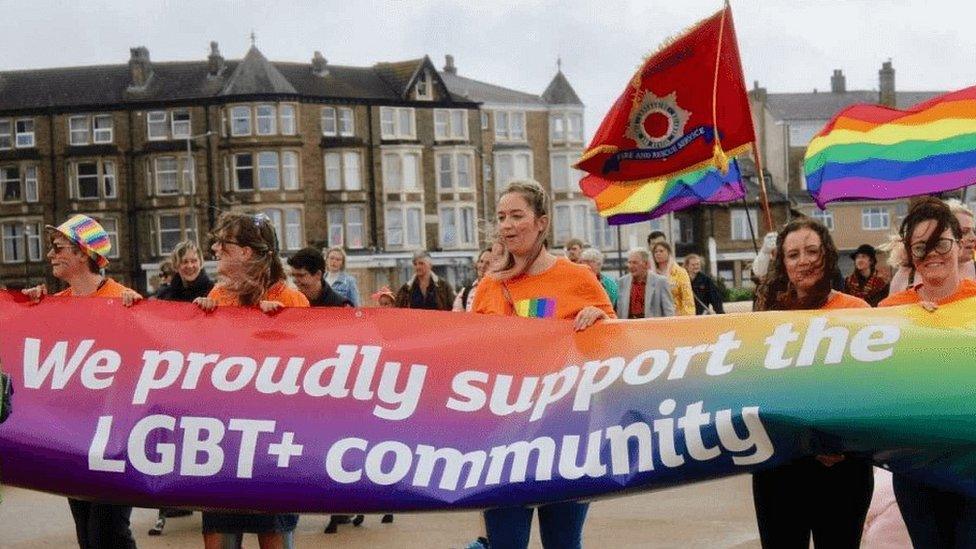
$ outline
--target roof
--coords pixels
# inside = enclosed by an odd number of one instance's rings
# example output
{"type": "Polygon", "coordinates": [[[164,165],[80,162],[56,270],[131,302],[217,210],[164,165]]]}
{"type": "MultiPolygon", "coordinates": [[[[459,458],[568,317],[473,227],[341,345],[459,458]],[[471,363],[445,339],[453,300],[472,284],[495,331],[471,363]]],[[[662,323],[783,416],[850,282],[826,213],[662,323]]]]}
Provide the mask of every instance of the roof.
{"type": "Polygon", "coordinates": [[[220,95],[225,96],[260,94],[296,94],[297,91],[275,66],[268,61],[256,47],[252,45],[245,57],[237,66],[221,90],[220,95]]]}
{"type": "Polygon", "coordinates": [[[541,96],[546,103],[553,105],[584,105],[579,98],[561,70],[558,70],[556,74],[541,96]]]}
{"type": "MultiPolygon", "coordinates": [[[[225,69],[216,76],[209,75],[209,61],[153,62],[151,77],[143,89],[130,90],[131,78],[128,64],[51,68],[0,72],[0,111],[51,109],[96,109],[128,103],[148,103],[270,94],[275,95],[296,95],[311,98],[400,102],[407,98],[404,88],[422,63],[430,63],[427,58],[396,63],[382,63],[372,67],[355,67],[328,65],[326,76],[315,75],[311,63],[269,62],[258,49],[252,46],[243,59],[225,61],[225,69]]],[[[453,102],[469,102],[467,98],[452,94],[453,102]]]]}
{"type": "Polygon", "coordinates": [[[532,106],[544,106],[547,104],[540,96],[503,87],[460,76],[444,71],[438,73],[451,93],[468,100],[481,103],[532,106]]]}
{"type": "MultiPolygon", "coordinates": [[[[767,94],[766,106],[775,118],[782,120],[829,120],[841,110],[854,104],[877,104],[879,100],[879,92],[870,90],[856,90],[847,92],[773,93],[767,94]]],[[[904,109],[947,92],[937,91],[897,91],[896,96],[896,108],[904,109]]]]}

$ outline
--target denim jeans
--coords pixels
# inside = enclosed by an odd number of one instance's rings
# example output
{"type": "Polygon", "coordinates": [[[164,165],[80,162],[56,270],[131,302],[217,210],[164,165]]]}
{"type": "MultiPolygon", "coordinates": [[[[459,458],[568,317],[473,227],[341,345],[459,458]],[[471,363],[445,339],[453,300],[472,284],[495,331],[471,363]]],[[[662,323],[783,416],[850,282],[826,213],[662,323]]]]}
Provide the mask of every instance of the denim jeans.
{"type": "Polygon", "coordinates": [[[902,475],[895,474],[892,479],[895,496],[904,519],[913,545],[918,549],[938,548],[953,549],[966,549],[976,547],[976,499],[965,495],[941,490],[916,481],[902,475]]]}
{"type": "MultiPolygon", "coordinates": [[[[544,549],[578,549],[582,547],[581,539],[583,526],[589,503],[563,502],[538,507],[541,539],[544,549]]],[[[484,514],[488,538],[491,549],[524,549],[528,546],[534,509],[529,507],[510,507],[487,510],[484,514]]]]}

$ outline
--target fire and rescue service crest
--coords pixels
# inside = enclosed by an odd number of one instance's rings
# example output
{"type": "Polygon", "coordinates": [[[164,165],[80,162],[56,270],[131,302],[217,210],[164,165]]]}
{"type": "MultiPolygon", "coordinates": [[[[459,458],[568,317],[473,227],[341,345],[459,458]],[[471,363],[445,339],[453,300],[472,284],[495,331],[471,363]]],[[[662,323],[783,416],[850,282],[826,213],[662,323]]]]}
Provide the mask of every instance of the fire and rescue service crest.
{"type": "Polygon", "coordinates": [[[683,136],[685,127],[691,115],[689,111],[683,109],[676,103],[676,92],[671,93],[664,97],[659,97],[650,92],[646,92],[640,102],[636,103],[631,111],[629,123],[625,136],[634,141],[640,148],[653,150],[667,148],[673,144],[683,136]]]}

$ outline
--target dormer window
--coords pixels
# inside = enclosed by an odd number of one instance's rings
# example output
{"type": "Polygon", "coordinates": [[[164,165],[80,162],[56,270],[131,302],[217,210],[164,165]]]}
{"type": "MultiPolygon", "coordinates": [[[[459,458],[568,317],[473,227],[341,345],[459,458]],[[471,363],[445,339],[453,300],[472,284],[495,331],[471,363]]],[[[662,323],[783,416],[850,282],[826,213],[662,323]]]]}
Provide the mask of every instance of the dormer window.
{"type": "Polygon", "coordinates": [[[421,72],[418,76],[416,87],[416,98],[419,100],[429,100],[433,99],[431,80],[430,73],[426,70],[421,72]]]}

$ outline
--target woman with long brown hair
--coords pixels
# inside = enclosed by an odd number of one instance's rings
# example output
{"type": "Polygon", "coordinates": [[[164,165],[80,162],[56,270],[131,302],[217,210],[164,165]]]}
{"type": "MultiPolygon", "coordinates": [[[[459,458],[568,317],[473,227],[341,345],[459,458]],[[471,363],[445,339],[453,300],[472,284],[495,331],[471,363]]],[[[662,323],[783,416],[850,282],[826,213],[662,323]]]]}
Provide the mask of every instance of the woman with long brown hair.
{"type": "MultiPolygon", "coordinates": [[[[225,213],[218,219],[217,226],[212,235],[212,249],[217,260],[218,282],[207,296],[195,299],[194,303],[209,312],[220,306],[257,306],[267,314],[285,307],[309,307],[309,302],[301,292],[286,285],[285,271],[279,257],[278,240],[270,219],[262,214],[225,213]]],[[[203,535],[205,549],[222,549],[225,534],[240,537],[243,533],[257,533],[261,549],[280,549],[285,547],[286,536],[290,536],[297,525],[298,515],[286,514],[240,514],[205,512],[203,516],[203,535]]]]}
{"type": "MultiPolygon", "coordinates": [[[[575,331],[584,330],[599,320],[615,317],[613,307],[603,288],[586,266],[572,263],[564,257],[557,257],[548,251],[546,244],[550,221],[548,197],[537,181],[526,180],[511,182],[500,197],[496,208],[498,240],[502,247],[499,260],[492,263],[488,273],[479,284],[473,305],[474,313],[573,320],[575,331]]],[[[574,501],[539,506],[541,539],[544,547],[573,549],[581,546],[582,529],[589,504],[574,501]]],[[[488,510],[484,513],[490,547],[508,548],[527,548],[534,510],[529,507],[509,507],[488,510]]]]}
{"type": "MultiPolygon", "coordinates": [[[[857,549],[874,485],[871,464],[867,459],[845,454],[822,454],[797,458],[775,468],[755,473],[753,477],[753,494],[762,546],[766,549],[808,549],[811,535],[816,547],[857,549]]],[[[811,218],[801,218],[791,222],[779,233],[772,265],[757,293],[757,310],[814,310],[870,307],[865,301],[832,289],[832,280],[838,276],[838,252],[827,228],[811,218]]]]}

